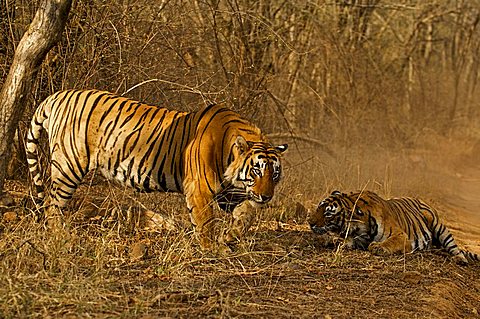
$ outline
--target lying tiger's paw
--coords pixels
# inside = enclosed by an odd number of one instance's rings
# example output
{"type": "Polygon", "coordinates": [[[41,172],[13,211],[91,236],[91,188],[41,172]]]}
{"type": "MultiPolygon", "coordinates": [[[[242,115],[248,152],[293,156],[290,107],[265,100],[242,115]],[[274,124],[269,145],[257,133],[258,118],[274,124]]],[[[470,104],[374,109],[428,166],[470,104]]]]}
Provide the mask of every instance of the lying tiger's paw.
{"type": "Polygon", "coordinates": [[[357,249],[357,245],[356,245],[354,240],[351,238],[349,237],[345,239],[343,238],[339,238],[339,240],[341,244],[344,248],[349,250],[353,250],[357,249]]]}
{"type": "Polygon", "coordinates": [[[391,252],[385,247],[380,243],[374,242],[373,242],[368,246],[368,250],[374,254],[377,255],[384,256],[391,255],[391,252]]]}
{"type": "Polygon", "coordinates": [[[331,248],[337,246],[340,242],[341,238],[335,235],[333,235],[329,233],[324,233],[326,234],[315,234],[314,239],[315,244],[322,248],[326,247],[331,248]]]}

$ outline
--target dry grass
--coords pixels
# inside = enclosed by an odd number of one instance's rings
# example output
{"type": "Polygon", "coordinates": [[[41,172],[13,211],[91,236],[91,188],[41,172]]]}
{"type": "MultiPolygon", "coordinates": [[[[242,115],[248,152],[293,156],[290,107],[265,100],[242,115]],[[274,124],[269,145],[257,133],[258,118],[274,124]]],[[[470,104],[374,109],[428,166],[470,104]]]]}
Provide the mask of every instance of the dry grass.
{"type": "MultiPolygon", "coordinates": [[[[182,196],[173,194],[152,194],[136,196],[128,190],[122,190],[94,180],[83,185],[69,209],[68,230],[48,230],[28,217],[28,209],[20,207],[4,208],[0,234],[0,292],[0,318],[31,317],[122,317],[126,318],[187,317],[300,317],[343,318],[364,317],[389,318],[478,317],[480,285],[478,279],[479,264],[461,268],[442,252],[431,252],[386,258],[359,251],[338,251],[322,244],[322,239],[311,233],[305,223],[305,213],[296,207],[296,201],[311,207],[333,188],[354,189],[365,185],[384,194],[403,194],[402,188],[415,192],[414,182],[404,178],[407,170],[412,177],[424,171],[416,158],[409,154],[393,154],[386,152],[369,162],[360,154],[355,154],[356,162],[346,152],[340,160],[321,156],[301,159],[301,153],[291,152],[287,158],[286,178],[279,188],[276,199],[269,208],[261,211],[251,232],[232,254],[218,255],[201,252],[192,238],[190,225],[182,196]],[[126,214],[127,210],[145,212],[138,202],[162,215],[169,223],[166,228],[146,229],[138,214],[126,214]]],[[[441,194],[428,182],[421,182],[423,175],[414,178],[420,195],[436,198],[427,194],[441,194]]],[[[18,201],[26,194],[25,185],[18,181],[9,181],[8,188],[18,201]]],[[[429,153],[425,148],[415,154],[429,153]]]]}

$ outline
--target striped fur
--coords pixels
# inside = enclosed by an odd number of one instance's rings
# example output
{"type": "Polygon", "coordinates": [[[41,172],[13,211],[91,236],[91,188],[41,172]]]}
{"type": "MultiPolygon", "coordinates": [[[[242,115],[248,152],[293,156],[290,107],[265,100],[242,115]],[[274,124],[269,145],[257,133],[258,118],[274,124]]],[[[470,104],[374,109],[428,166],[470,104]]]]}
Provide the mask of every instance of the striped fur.
{"type": "Polygon", "coordinates": [[[464,263],[471,261],[479,261],[480,257],[476,254],[459,248],[449,230],[439,220],[437,212],[430,206],[418,199],[412,198],[397,198],[385,200],[372,191],[356,192],[347,194],[336,191],[318,205],[318,209],[309,216],[310,227],[316,233],[322,234],[328,232],[336,233],[346,240],[347,245],[351,248],[368,249],[374,253],[386,255],[398,253],[404,253],[429,249],[433,246],[438,246],[444,249],[458,261],[464,263]]]}
{"type": "Polygon", "coordinates": [[[281,155],[286,149],[287,145],[273,146],[268,143],[259,129],[223,105],[213,105],[191,113],[175,111],[160,107],[152,106],[107,92],[92,90],[69,90],[55,93],[42,102],[34,114],[28,134],[26,151],[29,168],[38,198],[42,201],[46,198],[37,154],[39,137],[43,129],[47,132],[51,159],[51,186],[49,206],[64,207],[88,171],[96,169],[109,179],[143,192],[168,191],[184,193],[196,230],[207,246],[211,239],[210,223],[213,218],[211,203],[214,198],[225,208],[232,210],[245,199],[254,204],[264,204],[270,200],[281,175],[281,155]]]}

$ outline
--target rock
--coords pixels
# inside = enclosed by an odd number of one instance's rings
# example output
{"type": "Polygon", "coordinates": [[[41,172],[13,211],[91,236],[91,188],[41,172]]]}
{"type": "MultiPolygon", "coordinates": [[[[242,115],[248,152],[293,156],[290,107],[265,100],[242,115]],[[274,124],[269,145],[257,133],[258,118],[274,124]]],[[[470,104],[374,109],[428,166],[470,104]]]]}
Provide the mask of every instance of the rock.
{"type": "Polygon", "coordinates": [[[131,245],[129,251],[129,255],[132,260],[138,260],[143,259],[147,254],[148,248],[147,243],[139,241],[141,242],[137,242],[131,245]]]}
{"type": "Polygon", "coordinates": [[[8,211],[3,214],[3,218],[2,218],[4,222],[9,223],[15,222],[19,220],[19,217],[17,213],[12,211],[8,211]]]}
{"type": "Polygon", "coordinates": [[[421,280],[424,277],[417,271],[407,271],[402,274],[402,278],[405,282],[413,284],[418,284],[421,280]]]}

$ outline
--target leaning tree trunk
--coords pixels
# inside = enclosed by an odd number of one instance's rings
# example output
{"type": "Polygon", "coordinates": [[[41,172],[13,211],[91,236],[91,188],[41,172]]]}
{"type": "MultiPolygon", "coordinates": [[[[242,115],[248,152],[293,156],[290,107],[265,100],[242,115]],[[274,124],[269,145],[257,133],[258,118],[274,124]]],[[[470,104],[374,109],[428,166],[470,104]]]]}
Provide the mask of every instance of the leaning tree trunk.
{"type": "Polygon", "coordinates": [[[60,37],[64,28],[71,6],[72,0],[42,0],[33,20],[28,29],[19,43],[15,53],[14,58],[7,77],[0,93],[0,195],[3,195],[3,191],[7,168],[14,136],[20,118],[24,112],[28,94],[31,92],[32,85],[35,79],[39,68],[47,53],[54,45],[60,37]]]}

